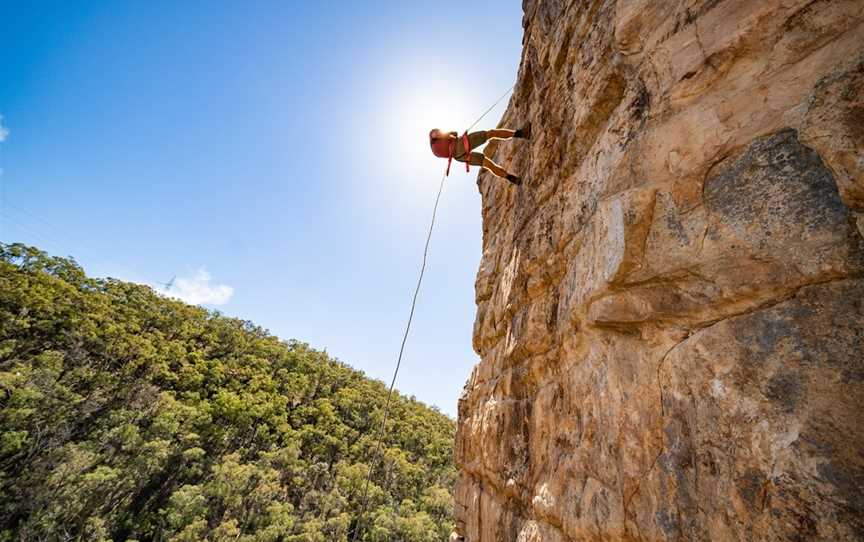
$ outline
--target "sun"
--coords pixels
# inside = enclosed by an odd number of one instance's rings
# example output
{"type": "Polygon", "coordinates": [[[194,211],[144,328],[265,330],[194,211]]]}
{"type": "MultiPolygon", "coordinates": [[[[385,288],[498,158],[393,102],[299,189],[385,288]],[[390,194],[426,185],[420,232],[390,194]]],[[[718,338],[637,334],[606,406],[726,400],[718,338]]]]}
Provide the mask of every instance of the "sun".
{"type": "Polygon", "coordinates": [[[394,128],[395,139],[400,147],[400,153],[412,162],[425,162],[431,157],[428,141],[429,131],[435,127],[446,131],[453,130],[461,132],[468,114],[465,105],[465,96],[461,88],[430,81],[406,89],[398,98],[397,119],[394,128]]]}
{"type": "MultiPolygon", "coordinates": [[[[413,59],[401,72],[389,67],[379,76],[371,102],[372,109],[361,117],[364,123],[355,132],[370,134],[369,139],[351,144],[369,170],[376,172],[362,190],[362,196],[374,208],[384,205],[410,216],[419,212],[425,216],[428,205],[428,192],[435,189],[446,166],[446,161],[434,156],[430,150],[428,135],[432,128],[462,132],[471,120],[469,93],[470,86],[460,77],[431,61],[426,63],[413,59]]],[[[464,173],[464,169],[453,168],[450,175],[464,173]]]]}

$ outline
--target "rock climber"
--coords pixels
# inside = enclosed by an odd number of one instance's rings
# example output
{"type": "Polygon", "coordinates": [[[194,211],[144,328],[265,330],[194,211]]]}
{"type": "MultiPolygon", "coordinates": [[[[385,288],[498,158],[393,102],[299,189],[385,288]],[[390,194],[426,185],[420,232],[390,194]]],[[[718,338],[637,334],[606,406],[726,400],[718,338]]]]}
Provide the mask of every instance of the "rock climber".
{"type": "MultiPolygon", "coordinates": [[[[460,137],[456,131],[444,132],[436,128],[429,132],[431,150],[435,156],[465,163],[467,168],[468,164],[482,167],[490,171],[495,175],[517,185],[521,184],[521,178],[513,174],[508,173],[505,169],[480,152],[471,152],[476,148],[492,139],[508,139],[513,138],[530,139],[530,124],[525,127],[517,130],[505,129],[497,129],[467,133],[460,137]]],[[[450,164],[448,160],[448,174],[450,164]]]]}

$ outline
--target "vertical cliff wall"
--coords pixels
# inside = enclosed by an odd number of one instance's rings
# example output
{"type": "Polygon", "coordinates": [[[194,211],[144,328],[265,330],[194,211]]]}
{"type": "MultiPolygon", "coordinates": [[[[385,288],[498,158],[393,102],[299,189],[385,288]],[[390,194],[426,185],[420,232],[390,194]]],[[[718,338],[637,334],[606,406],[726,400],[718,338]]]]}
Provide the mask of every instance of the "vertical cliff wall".
{"type": "Polygon", "coordinates": [[[534,140],[501,143],[486,150],[526,179],[520,188],[481,173],[478,181],[483,201],[483,255],[476,283],[475,349],[481,356],[460,400],[456,458],[462,472],[457,491],[457,529],[469,542],[611,540],[847,540],[864,538],[864,166],[864,0],[601,0],[595,1],[525,0],[524,48],[517,86],[501,125],[533,124],[534,140]]]}

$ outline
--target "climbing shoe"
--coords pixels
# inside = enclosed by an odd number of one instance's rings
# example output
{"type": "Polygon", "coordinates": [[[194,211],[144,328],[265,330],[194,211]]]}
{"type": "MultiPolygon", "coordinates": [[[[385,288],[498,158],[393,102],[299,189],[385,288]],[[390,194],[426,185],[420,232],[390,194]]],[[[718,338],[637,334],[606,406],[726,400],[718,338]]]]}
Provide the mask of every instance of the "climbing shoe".
{"type": "Polygon", "coordinates": [[[512,174],[508,174],[507,176],[507,180],[512,183],[516,185],[521,185],[521,178],[517,176],[512,174]]]}
{"type": "Polygon", "coordinates": [[[515,138],[530,139],[531,137],[531,125],[529,122],[527,125],[515,131],[514,136],[515,138]]]}

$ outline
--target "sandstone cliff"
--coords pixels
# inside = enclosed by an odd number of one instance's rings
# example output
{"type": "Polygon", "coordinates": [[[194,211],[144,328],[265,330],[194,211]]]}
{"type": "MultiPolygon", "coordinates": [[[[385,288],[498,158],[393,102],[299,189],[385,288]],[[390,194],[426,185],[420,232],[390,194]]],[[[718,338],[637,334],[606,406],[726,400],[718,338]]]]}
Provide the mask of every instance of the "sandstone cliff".
{"type": "Polygon", "coordinates": [[[483,255],[476,283],[475,349],[481,357],[460,400],[456,455],[462,473],[457,489],[457,529],[470,542],[612,540],[864,540],[864,121],[864,0],[525,0],[524,48],[517,86],[501,125],[533,124],[534,140],[492,146],[486,151],[525,177],[518,188],[481,173],[478,181],[483,201],[483,255]]]}

